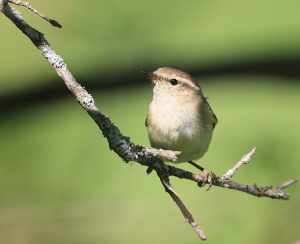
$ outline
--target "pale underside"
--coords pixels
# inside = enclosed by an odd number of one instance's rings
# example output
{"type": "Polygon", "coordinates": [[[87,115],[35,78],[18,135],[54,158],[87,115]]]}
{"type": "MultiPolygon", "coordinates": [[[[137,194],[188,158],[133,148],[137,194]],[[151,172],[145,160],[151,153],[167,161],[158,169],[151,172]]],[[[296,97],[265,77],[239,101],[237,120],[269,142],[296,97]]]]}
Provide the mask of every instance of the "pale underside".
{"type": "Polygon", "coordinates": [[[208,148],[211,140],[213,129],[215,124],[213,120],[215,119],[214,115],[204,97],[201,104],[198,99],[195,100],[199,103],[197,105],[189,99],[179,100],[173,96],[166,96],[165,93],[164,96],[157,96],[160,98],[158,99],[154,97],[149,107],[147,120],[148,136],[152,147],[177,151],[182,151],[176,163],[199,159],[204,155],[208,148]]]}

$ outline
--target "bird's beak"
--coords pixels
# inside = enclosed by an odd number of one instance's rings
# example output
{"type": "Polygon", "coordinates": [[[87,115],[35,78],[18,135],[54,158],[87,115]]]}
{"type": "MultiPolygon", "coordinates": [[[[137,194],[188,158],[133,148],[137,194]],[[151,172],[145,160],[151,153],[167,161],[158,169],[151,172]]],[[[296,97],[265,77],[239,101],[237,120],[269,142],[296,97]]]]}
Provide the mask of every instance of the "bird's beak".
{"type": "Polygon", "coordinates": [[[158,80],[158,79],[157,75],[152,72],[148,72],[142,71],[140,72],[144,74],[155,84],[156,80],[158,80]]]}

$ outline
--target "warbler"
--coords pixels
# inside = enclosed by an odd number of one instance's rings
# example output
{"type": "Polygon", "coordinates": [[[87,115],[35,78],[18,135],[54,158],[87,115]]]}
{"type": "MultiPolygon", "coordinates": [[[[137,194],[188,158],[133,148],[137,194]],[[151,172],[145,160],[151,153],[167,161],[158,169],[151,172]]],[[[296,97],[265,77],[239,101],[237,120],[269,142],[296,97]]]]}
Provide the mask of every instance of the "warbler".
{"type": "Polygon", "coordinates": [[[204,169],[200,166],[196,165],[193,161],[202,157],[208,149],[214,129],[218,121],[217,118],[206,99],[197,81],[193,79],[191,75],[179,69],[171,67],[162,67],[152,72],[145,72],[154,84],[152,101],[149,106],[146,121],[146,125],[151,146],[158,149],[172,150],[181,152],[177,159],[176,163],[184,162],[188,162],[202,170],[204,169]]]}

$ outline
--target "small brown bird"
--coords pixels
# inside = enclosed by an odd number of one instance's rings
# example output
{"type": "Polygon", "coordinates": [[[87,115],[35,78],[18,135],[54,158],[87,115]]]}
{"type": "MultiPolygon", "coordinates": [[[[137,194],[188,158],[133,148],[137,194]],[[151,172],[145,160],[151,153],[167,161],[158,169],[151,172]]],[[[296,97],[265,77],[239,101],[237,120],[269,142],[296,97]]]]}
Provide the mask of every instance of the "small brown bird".
{"type": "Polygon", "coordinates": [[[148,113],[146,120],[146,125],[151,146],[155,148],[176,151],[182,151],[178,158],[177,163],[184,162],[188,162],[202,170],[204,169],[191,161],[201,158],[208,149],[212,137],[213,131],[217,123],[217,119],[209,104],[204,96],[200,87],[196,81],[188,74],[178,69],[170,67],[163,67],[147,74],[154,84],[153,94],[153,98],[149,106],[148,113]]]}

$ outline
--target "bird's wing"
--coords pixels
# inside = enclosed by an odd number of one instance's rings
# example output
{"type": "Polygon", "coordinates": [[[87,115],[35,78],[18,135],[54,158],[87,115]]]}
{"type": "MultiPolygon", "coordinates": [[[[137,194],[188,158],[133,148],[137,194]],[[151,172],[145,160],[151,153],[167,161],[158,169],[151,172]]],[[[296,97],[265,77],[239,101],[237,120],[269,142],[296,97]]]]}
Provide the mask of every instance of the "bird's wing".
{"type": "Polygon", "coordinates": [[[214,112],[211,110],[213,119],[213,128],[215,128],[216,124],[217,126],[218,120],[214,112]]]}
{"type": "Polygon", "coordinates": [[[215,114],[207,101],[207,98],[203,98],[205,99],[205,103],[206,105],[207,111],[211,116],[212,121],[213,125],[213,128],[215,128],[216,124],[217,126],[218,120],[215,114]]]}

